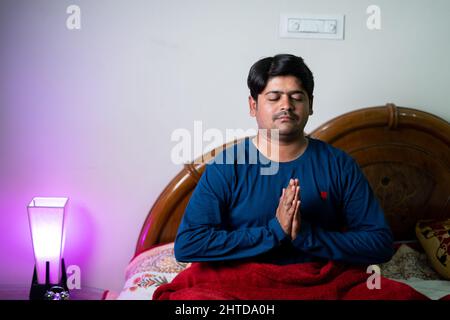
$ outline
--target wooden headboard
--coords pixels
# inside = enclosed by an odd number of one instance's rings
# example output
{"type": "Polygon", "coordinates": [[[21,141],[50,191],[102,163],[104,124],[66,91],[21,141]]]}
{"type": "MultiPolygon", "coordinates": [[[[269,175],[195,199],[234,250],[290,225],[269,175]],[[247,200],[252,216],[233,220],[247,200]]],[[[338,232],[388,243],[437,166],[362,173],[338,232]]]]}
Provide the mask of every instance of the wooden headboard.
{"type": "MultiPolygon", "coordinates": [[[[383,208],[396,240],[406,240],[415,239],[414,228],[417,220],[450,217],[450,124],[441,118],[419,110],[388,104],[384,106],[365,108],[344,114],[327,122],[309,134],[309,136],[325,141],[347,152],[357,161],[368,179],[383,208]]],[[[153,245],[174,241],[179,224],[190,197],[205,168],[205,163],[213,158],[218,148],[184,166],[184,167],[162,192],[148,214],[139,236],[135,253],[138,254],[153,245]]],[[[236,142],[236,140],[225,145],[227,147],[236,142]]]]}

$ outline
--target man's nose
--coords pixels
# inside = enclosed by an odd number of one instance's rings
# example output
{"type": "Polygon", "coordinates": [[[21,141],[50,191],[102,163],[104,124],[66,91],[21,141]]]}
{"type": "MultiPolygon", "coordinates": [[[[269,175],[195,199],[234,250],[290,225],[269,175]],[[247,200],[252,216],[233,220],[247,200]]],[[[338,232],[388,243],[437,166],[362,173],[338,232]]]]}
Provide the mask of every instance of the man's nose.
{"type": "Polygon", "coordinates": [[[293,110],[294,108],[294,106],[291,100],[287,94],[283,94],[280,99],[280,106],[281,110],[293,110]]]}

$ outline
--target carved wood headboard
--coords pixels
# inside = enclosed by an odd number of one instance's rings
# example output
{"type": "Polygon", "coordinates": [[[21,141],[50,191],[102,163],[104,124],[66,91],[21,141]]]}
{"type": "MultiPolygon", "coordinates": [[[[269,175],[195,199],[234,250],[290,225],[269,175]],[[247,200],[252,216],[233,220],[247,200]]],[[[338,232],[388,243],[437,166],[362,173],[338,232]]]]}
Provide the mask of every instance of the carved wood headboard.
{"type": "MultiPolygon", "coordinates": [[[[413,108],[397,107],[392,103],[384,106],[365,108],[344,114],[329,121],[310,133],[309,136],[325,141],[347,152],[358,162],[379,200],[383,208],[396,240],[409,240],[415,238],[414,229],[417,220],[450,217],[450,123],[436,116],[413,108]]],[[[205,163],[212,158],[220,147],[185,165],[175,178],[165,187],[148,214],[140,233],[136,248],[136,255],[153,245],[174,241],[179,224],[190,197],[205,168],[205,163]]],[[[223,146],[227,147],[237,141],[233,141],[223,146]]]]}

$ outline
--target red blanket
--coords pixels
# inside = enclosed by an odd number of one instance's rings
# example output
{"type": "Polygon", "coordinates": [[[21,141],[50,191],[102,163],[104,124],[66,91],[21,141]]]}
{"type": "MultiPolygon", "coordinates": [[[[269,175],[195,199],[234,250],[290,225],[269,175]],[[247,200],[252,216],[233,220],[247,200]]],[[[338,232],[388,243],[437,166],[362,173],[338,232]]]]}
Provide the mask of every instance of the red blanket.
{"type": "Polygon", "coordinates": [[[367,274],[365,268],[352,267],[331,261],[327,263],[308,263],[284,265],[285,266],[259,263],[195,263],[189,268],[180,273],[172,282],[161,286],[154,292],[153,299],[158,300],[210,300],[214,299],[227,300],[231,299],[248,300],[290,300],[295,299],[308,300],[313,299],[334,300],[338,299],[353,300],[370,300],[374,299],[387,300],[428,300],[428,298],[405,284],[382,277],[380,279],[380,289],[369,289],[367,285],[368,278],[373,274],[367,274]]]}

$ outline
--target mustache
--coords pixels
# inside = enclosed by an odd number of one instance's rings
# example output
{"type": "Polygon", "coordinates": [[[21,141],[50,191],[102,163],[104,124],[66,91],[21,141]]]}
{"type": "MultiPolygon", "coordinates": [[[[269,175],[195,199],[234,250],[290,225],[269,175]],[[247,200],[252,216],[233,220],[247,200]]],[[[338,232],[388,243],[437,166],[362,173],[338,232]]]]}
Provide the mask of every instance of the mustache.
{"type": "Polygon", "coordinates": [[[282,117],[286,117],[286,116],[295,120],[297,120],[297,116],[294,114],[284,111],[278,113],[273,116],[273,120],[274,120],[278,119],[282,117]]]}

